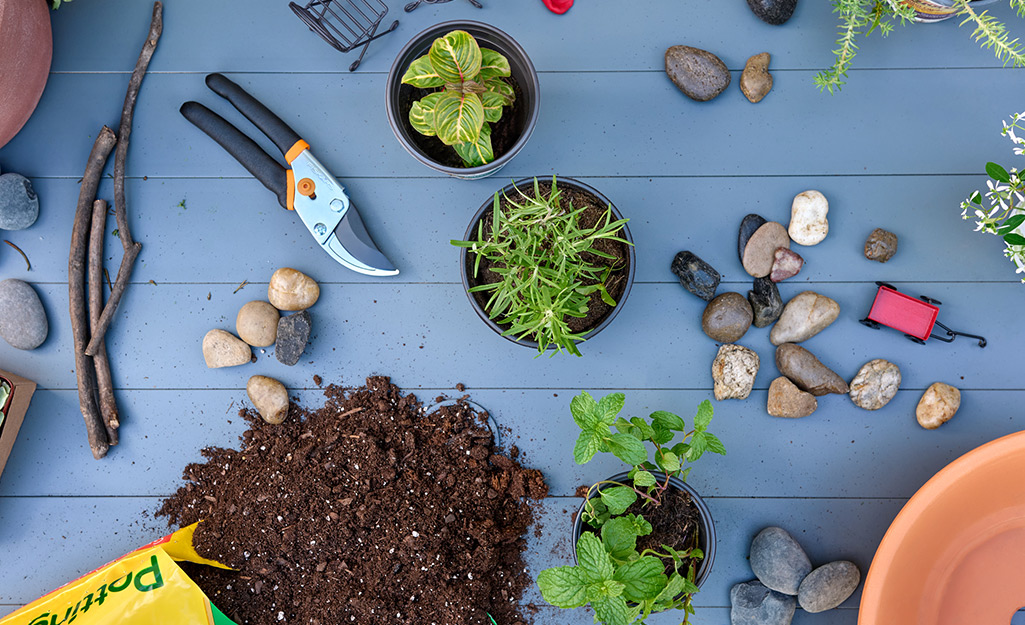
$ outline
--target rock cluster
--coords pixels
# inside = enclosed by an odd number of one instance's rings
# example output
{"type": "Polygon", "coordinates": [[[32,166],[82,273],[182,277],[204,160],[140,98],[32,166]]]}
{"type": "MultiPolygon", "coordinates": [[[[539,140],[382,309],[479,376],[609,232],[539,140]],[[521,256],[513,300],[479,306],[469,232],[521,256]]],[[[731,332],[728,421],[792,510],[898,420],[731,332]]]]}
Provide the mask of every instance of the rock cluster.
{"type": "Polygon", "coordinates": [[[860,584],[860,569],[850,561],[835,561],[815,568],[799,543],[784,528],[768,527],[759,532],[752,541],[749,559],[751,568],[757,579],[735,585],[731,590],[731,625],[790,625],[797,606],[810,613],[817,613],[838,607],[852,595],[860,584]]]}

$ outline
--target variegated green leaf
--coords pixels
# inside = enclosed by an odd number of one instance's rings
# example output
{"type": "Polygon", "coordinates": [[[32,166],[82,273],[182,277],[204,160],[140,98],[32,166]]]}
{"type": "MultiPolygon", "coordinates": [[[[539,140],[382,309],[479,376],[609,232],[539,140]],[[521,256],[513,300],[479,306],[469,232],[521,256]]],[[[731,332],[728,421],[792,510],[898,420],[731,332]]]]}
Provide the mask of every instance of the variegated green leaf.
{"type": "Polygon", "coordinates": [[[486,92],[481,95],[484,113],[485,122],[498,122],[502,115],[503,109],[506,104],[505,98],[501,95],[493,92],[486,92]]]}
{"type": "Polygon", "coordinates": [[[509,83],[499,78],[493,78],[488,80],[484,81],[483,85],[488,92],[496,93],[504,97],[506,101],[506,105],[512,104],[515,100],[515,90],[509,83]]]}
{"type": "Polygon", "coordinates": [[[402,78],[402,83],[411,85],[418,88],[431,88],[444,86],[445,82],[434,69],[432,65],[429,57],[426,55],[415,60],[409,67],[402,78]]]}
{"type": "Polygon", "coordinates": [[[493,50],[481,48],[482,60],[479,80],[485,80],[496,77],[507,77],[511,76],[511,69],[508,60],[501,54],[493,50]]]}
{"type": "Polygon", "coordinates": [[[442,94],[440,93],[435,93],[424,97],[419,102],[414,102],[411,108],[409,118],[411,124],[416,131],[422,135],[427,136],[436,136],[434,121],[435,121],[434,110],[442,94]]]}
{"type": "Polygon", "coordinates": [[[460,83],[466,80],[476,79],[481,70],[482,53],[477,43],[468,32],[457,30],[435,40],[428,54],[431,64],[444,83],[460,83]]]}
{"type": "Polygon", "coordinates": [[[490,162],[494,159],[494,155],[491,140],[491,130],[489,124],[484,123],[477,141],[458,144],[452,146],[457,153],[468,167],[475,167],[484,165],[490,162]]]}
{"type": "Polygon", "coordinates": [[[446,145],[455,145],[460,143],[475,142],[479,137],[484,121],[483,105],[479,96],[472,94],[462,94],[451,91],[446,91],[440,95],[434,111],[434,124],[437,135],[446,145]]]}

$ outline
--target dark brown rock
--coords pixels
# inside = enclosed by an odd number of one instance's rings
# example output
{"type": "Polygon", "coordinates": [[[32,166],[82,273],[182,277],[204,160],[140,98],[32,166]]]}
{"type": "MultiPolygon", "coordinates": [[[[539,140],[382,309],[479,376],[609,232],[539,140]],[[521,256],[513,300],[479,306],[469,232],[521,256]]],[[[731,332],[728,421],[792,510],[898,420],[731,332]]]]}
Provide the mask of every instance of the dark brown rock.
{"type": "Polygon", "coordinates": [[[897,251],[898,245],[898,237],[893,233],[876,227],[866,240],[864,248],[864,253],[867,259],[884,263],[891,259],[897,251]]]}
{"type": "Polygon", "coordinates": [[[778,288],[774,282],[767,277],[754,279],[754,288],[748,292],[748,298],[753,310],[755,327],[761,328],[769,326],[779,318],[784,308],[784,303],[781,298],[778,288]]]}
{"type": "Polygon", "coordinates": [[[665,65],[666,73],[678,88],[689,97],[697,101],[707,101],[716,97],[727,88],[731,80],[731,75],[726,65],[715,55],[707,51],[689,46],[678,45],[668,48],[665,54],[665,65]]]}
{"type": "Polygon", "coordinates": [[[800,346],[789,343],[784,343],[777,348],[775,358],[778,370],[802,390],[816,396],[820,396],[832,393],[839,394],[846,394],[850,391],[847,383],[838,375],[818,360],[812,353],[800,346]]]}
{"type": "Polygon", "coordinates": [[[753,312],[749,303],[741,294],[733,292],[727,292],[716,297],[707,305],[702,317],[702,328],[707,335],[714,340],[723,343],[735,343],[746,333],[753,320],[753,312]]]}
{"type": "Polygon", "coordinates": [[[753,103],[758,103],[769,93],[773,85],[773,77],[769,74],[768,69],[771,57],[769,53],[765,52],[754,55],[748,59],[740,79],[740,88],[747,99],[753,103]]]}

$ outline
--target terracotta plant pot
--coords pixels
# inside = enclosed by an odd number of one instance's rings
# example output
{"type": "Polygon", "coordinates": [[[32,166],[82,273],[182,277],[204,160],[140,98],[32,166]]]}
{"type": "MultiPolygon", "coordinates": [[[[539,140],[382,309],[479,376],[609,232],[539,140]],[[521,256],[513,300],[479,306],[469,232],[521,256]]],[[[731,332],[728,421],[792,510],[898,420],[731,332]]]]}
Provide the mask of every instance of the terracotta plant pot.
{"type": "Polygon", "coordinates": [[[27,121],[37,105],[47,80],[52,56],[52,37],[48,5],[44,0],[0,0],[0,94],[0,148],[14,137],[27,121]]]}
{"type": "Polygon", "coordinates": [[[537,73],[525,50],[508,34],[490,25],[473,21],[451,21],[438,24],[416,35],[399,53],[392,66],[387,80],[386,107],[390,125],[396,137],[405,149],[420,162],[437,171],[461,179],[479,179],[492,175],[514,158],[527,142],[537,123],[540,107],[540,87],[537,73]],[[452,148],[443,144],[438,139],[421,135],[413,129],[408,120],[411,106],[424,92],[400,81],[412,62],[427,53],[436,38],[441,37],[454,30],[464,30],[475,38],[481,47],[497,51],[507,58],[511,66],[512,80],[516,83],[518,103],[503,114],[503,121],[510,125],[510,131],[516,139],[503,153],[496,153],[495,160],[483,166],[466,167],[443,163],[438,159],[447,158],[459,160],[452,148]]]}
{"type": "MultiPolygon", "coordinates": [[[[460,269],[463,287],[474,310],[485,324],[499,335],[508,329],[508,325],[502,325],[491,319],[482,302],[475,294],[468,290],[479,283],[473,277],[474,258],[466,248],[460,248],[460,269]]],[[[625,287],[618,299],[617,305],[594,327],[586,332],[584,340],[591,339],[609,325],[623,307],[634,282],[636,267],[636,257],[634,245],[627,246],[628,266],[625,270],[627,279],[625,287]]],[[[557,177],[557,183],[560,189],[573,189],[589,194],[602,206],[610,206],[613,217],[616,221],[624,217],[609,199],[592,187],[569,177],[557,177]]],[[[493,194],[483,204],[471,219],[463,238],[467,241],[474,240],[477,234],[478,223],[493,209],[493,194]]],[[[502,188],[498,193],[503,196],[514,192],[516,188],[532,188],[534,178],[526,178],[514,182],[502,188]]],[[[517,344],[536,350],[540,347],[536,341],[509,335],[502,337],[517,344]]],[[[634,242],[629,229],[629,225],[625,223],[619,236],[632,244],[634,242]]],[[[555,349],[554,345],[548,349],[555,349]]]]}
{"type": "MultiPolygon", "coordinates": [[[[695,576],[695,585],[700,588],[708,577],[714,563],[716,548],[716,536],[713,518],[707,505],[695,490],[682,480],[672,476],[669,486],[687,493],[698,512],[700,523],[698,539],[698,545],[704,555],[695,576]]],[[[586,502],[582,502],[574,517],[573,532],[574,560],[576,564],[576,552],[575,547],[583,530],[582,514],[586,502]]],[[[630,484],[629,472],[624,472],[608,478],[608,481],[620,482],[626,484],[630,484]]]]}

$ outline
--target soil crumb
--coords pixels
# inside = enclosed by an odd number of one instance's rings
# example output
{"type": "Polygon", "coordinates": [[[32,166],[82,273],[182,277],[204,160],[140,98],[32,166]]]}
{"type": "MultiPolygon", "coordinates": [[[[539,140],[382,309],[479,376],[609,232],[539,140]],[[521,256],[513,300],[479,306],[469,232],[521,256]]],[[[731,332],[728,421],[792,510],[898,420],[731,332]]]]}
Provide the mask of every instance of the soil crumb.
{"type": "Polygon", "coordinates": [[[372,377],[360,388],[327,387],[325,407],[311,412],[293,404],[288,421],[279,426],[265,424],[253,410],[239,411],[251,427],[243,436],[241,450],[206,448],[205,463],[188,465],[182,477],[188,482],[163,504],[157,515],[167,516],[170,526],[182,526],[203,520],[193,539],[200,554],[237,568],[236,572],[186,564],[186,571],[224,613],[241,625],[357,623],[361,624],[490,625],[489,613],[501,625],[524,625],[520,602],[524,589],[532,583],[522,559],[526,532],[534,520],[533,504],[548,494],[541,472],[525,468],[493,447],[492,435],[468,406],[458,403],[425,415],[417,397],[403,393],[385,377],[372,377]]]}

